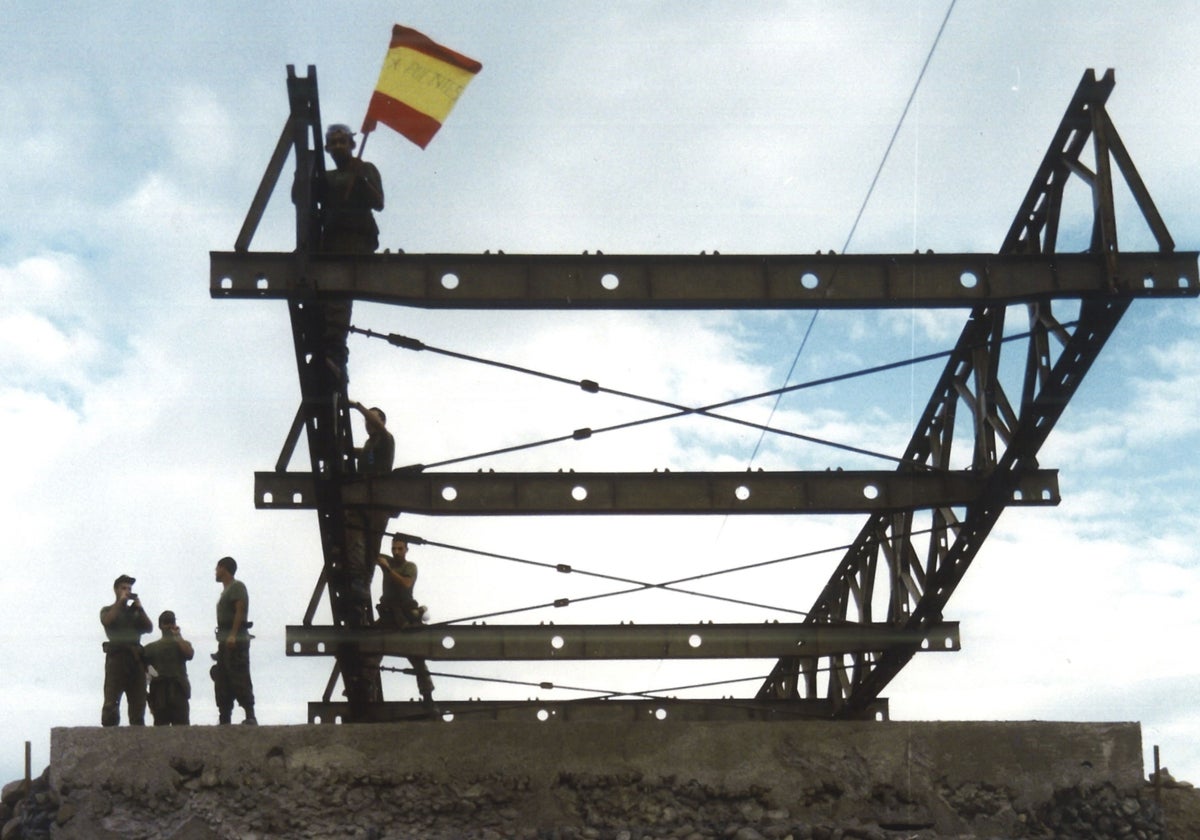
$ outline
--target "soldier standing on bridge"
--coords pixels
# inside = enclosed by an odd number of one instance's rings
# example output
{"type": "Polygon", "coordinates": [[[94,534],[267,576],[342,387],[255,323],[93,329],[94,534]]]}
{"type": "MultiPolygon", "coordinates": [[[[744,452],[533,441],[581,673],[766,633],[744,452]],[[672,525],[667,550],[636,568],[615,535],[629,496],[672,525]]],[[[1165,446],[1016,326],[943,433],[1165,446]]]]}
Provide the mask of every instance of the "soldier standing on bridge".
{"type": "Polygon", "coordinates": [[[113,582],[114,602],[100,610],[100,618],[108,640],[102,645],[106,656],[105,664],[104,697],[101,716],[102,727],[119,725],[119,704],[122,693],[126,698],[129,725],[143,726],[146,701],[146,673],[142,658],[140,636],[153,630],[153,624],[145,612],[137,595],[131,591],[136,578],[122,574],[113,582]]]}
{"type": "MultiPolygon", "coordinates": [[[[419,627],[423,624],[424,609],[415,598],[414,589],[418,572],[416,564],[407,558],[409,545],[401,535],[394,535],[391,544],[392,555],[390,559],[384,554],[378,554],[377,563],[383,571],[383,589],[379,605],[380,623],[386,629],[399,629],[409,627],[419,627]]],[[[431,706],[434,686],[424,657],[411,656],[409,660],[417,680],[419,691],[425,704],[431,706]]]]}
{"type": "Polygon", "coordinates": [[[215,578],[223,588],[216,607],[218,652],[213,656],[216,661],[210,672],[214,682],[215,701],[218,707],[220,724],[230,724],[235,701],[242,706],[245,716],[244,724],[256,724],[253,688],[250,672],[250,629],[252,625],[248,620],[248,594],[245,584],[235,579],[238,563],[231,557],[222,557],[216,565],[215,578]]]}
{"type": "MultiPolygon", "coordinates": [[[[355,622],[361,626],[370,626],[373,622],[371,607],[371,586],[375,569],[375,559],[380,550],[381,541],[390,517],[387,512],[347,510],[346,514],[347,524],[346,540],[347,556],[347,571],[349,575],[355,622]]],[[[393,436],[386,428],[387,418],[384,411],[379,407],[366,408],[361,402],[353,401],[349,405],[364,417],[368,437],[361,447],[355,450],[355,463],[358,474],[365,477],[385,476],[391,473],[394,461],[395,445],[393,436]]]]}
{"type": "MultiPolygon", "coordinates": [[[[356,145],[353,131],[345,124],[332,124],[326,131],[325,147],[336,167],[324,172],[314,185],[314,193],[320,209],[321,235],[318,249],[321,253],[340,254],[370,254],[377,250],[379,230],[372,211],[381,211],[384,206],[384,196],[380,173],[374,165],[352,155],[356,145]]],[[[325,302],[327,358],[344,373],[348,357],[346,338],[351,319],[352,299],[325,302]]]]}

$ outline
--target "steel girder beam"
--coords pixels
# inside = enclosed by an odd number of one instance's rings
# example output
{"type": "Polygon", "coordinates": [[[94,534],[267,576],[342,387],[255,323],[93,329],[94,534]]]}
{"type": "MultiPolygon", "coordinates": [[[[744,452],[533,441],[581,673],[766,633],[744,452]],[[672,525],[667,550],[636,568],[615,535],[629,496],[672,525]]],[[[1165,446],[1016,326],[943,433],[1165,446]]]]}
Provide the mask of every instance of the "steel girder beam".
{"type": "MultiPolygon", "coordinates": [[[[927,525],[934,536],[917,545],[912,514],[872,514],[809,612],[807,622],[873,621],[876,610],[885,610],[887,622],[912,629],[940,620],[944,607],[1006,505],[1006,499],[1023,471],[1036,467],[1038,451],[1132,300],[1117,290],[1122,271],[1114,220],[1110,158],[1114,156],[1164,254],[1174,245],[1103,108],[1113,82],[1111,70],[1101,81],[1090,70],[1083,78],[1005,240],[1002,253],[1054,254],[1063,192],[1068,176],[1078,175],[1092,190],[1095,215],[1091,250],[1114,279],[1113,295],[1082,298],[1078,316],[1071,324],[1056,320],[1049,300],[1028,303],[1029,332],[1020,397],[1011,400],[998,379],[1005,308],[985,305],[973,310],[903,458],[935,468],[948,464],[959,406],[970,410],[974,464],[987,464],[987,486],[978,501],[959,510],[935,508],[927,525]],[[1080,160],[1090,141],[1095,155],[1094,170],[1080,160]]],[[[917,650],[900,644],[877,658],[854,654],[824,658],[796,656],[781,659],[758,692],[759,698],[826,698],[845,716],[856,716],[868,707],[917,650]]]]}
{"type": "MultiPolygon", "coordinates": [[[[889,512],[965,505],[979,500],[991,482],[984,472],[940,470],[917,472],[872,471],[591,473],[428,473],[397,471],[386,477],[347,479],[341,483],[342,503],[347,508],[433,515],[672,514],[764,514],[889,512]]],[[[311,509],[320,506],[320,482],[311,473],[259,472],[255,474],[255,506],[266,509],[311,509]]],[[[1056,470],[1030,469],[1015,476],[1006,504],[1050,506],[1060,503],[1056,470]]]]}
{"type": "Polygon", "coordinates": [[[698,659],[761,659],[793,655],[802,648],[806,655],[828,656],[845,653],[881,652],[902,644],[929,651],[959,651],[958,623],[950,622],[907,629],[883,622],[868,625],[764,624],[472,625],[448,625],[396,630],[300,625],[286,627],[287,654],[294,656],[328,656],[342,644],[355,644],[364,655],[415,656],[438,661],[698,659]]]}
{"type": "MultiPolygon", "coordinates": [[[[619,699],[611,698],[556,701],[530,700],[483,700],[439,702],[435,714],[444,722],[485,720],[511,722],[581,722],[644,723],[743,720],[773,721],[807,719],[829,719],[835,712],[831,702],[819,700],[706,699],[680,699],[672,697],[643,697],[643,699],[619,699]]],[[[325,701],[308,703],[308,722],[312,724],[335,724],[347,721],[380,723],[429,720],[432,711],[424,704],[415,701],[374,703],[364,716],[353,716],[349,703],[325,701]]],[[[888,700],[881,698],[862,713],[861,719],[888,720],[888,700]]]]}
{"type": "Polygon", "coordinates": [[[762,309],[968,307],[989,303],[1016,303],[1117,293],[1140,297],[1171,297],[1196,293],[1200,286],[1196,254],[1130,253],[1120,255],[1116,272],[1102,254],[1029,255],[1023,254],[735,255],[682,256],[382,254],[334,257],[296,253],[261,253],[213,252],[210,256],[210,295],[215,298],[289,299],[297,294],[342,297],[418,307],[457,309],[762,309]]]}

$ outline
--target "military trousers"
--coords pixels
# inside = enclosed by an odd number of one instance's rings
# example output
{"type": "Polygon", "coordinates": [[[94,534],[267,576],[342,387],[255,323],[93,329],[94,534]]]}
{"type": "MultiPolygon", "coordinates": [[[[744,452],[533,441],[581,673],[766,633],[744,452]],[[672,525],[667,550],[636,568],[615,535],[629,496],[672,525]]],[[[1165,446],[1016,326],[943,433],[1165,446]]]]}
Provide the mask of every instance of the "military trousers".
{"type": "Polygon", "coordinates": [[[250,673],[250,639],[239,640],[232,648],[223,642],[219,642],[216,660],[211,672],[214,683],[214,694],[221,722],[228,722],[235,702],[242,707],[248,716],[253,716],[254,702],[253,688],[250,673]]]}
{"type": "Polygon", "coordinates": [[[129,725],[144,725],[146,702],[146,673],[140,658],[140,650],[132,647],[114,647],[106,653],[104,695],[101,717],[101,726],[117,726],[120,721],[119,703],[122,695],[126,697],[129,725]]]}

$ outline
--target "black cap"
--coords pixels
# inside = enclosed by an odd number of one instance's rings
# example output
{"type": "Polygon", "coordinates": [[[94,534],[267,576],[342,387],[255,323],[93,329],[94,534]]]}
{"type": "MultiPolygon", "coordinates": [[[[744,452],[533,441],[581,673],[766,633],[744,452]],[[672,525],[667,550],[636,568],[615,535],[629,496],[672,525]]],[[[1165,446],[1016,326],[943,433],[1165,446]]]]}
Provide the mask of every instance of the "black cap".
{"type": "Polygon", "coordinates": [[[134,577],[122,574],[114,581],[113,585],[114,589],[121,584],[126,583],[132,585],[136,582],[134,577]]]}
{"type": "Polygon", "coordinates": [[[167,610],[161,613],[158,619],[159,626],[166,625],[172,625],[176,624],[176,617],[173,611],[167,610]]]}

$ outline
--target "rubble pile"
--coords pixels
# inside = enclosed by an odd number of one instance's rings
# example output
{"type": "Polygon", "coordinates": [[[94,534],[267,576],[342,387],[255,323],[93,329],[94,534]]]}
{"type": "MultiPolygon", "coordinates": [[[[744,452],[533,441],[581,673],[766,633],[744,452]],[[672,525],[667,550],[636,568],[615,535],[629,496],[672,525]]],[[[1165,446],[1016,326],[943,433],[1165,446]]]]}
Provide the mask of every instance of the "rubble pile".
{"type": "Polygon", "coordinates": [[[59,798],[51,788],[48,780],[49,772],[49,767],[41,776],[28,782],[24,779],[16,780],[4,786],[0,799],[0,840],[42,840],[50,837],[51,827],[58,815],[60,808],[59,798]]]}

